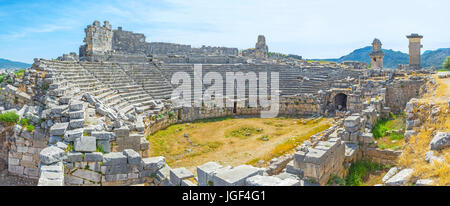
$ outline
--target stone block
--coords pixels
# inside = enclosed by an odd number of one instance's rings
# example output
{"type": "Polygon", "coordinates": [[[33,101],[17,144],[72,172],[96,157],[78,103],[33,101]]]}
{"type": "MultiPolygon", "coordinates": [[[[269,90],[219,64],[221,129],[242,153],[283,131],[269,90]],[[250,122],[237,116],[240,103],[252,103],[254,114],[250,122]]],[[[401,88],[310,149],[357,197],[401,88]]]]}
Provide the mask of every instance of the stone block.
{"type": "Polygon", "coordinates": [[[257,168],[249,165],[241,165],[231,169],[225,168],[221,169],[214,175],[213,180],[213,185],[216,186],[245,186],[245,180],[250,177],[253,176],[258,175],[262,175],[263,171],[261,168],[257,168]]]}
{"type": "Polygon", "coordinates": [[[63,171],[63,163],[61,162],[57,162],[52,164],[46,165],[41,164],[39,167],[39,172],[49,172],[62,173],[63,171]]]}
{"type": "Polygon", "coordinates": [[[9,165],[8,168],[8,172],[16,175],[23,175],[24,169],[24,167],[23,166],[15,165],[9,165]]]}
{"type": "Polygon", "coordinates": [[[398,172],[398,168],[397,167],[393,167],[389,169],[389,170],[382,179],[383,184],[384,183],[388,180],[398,172]]]}
{"type": "Polygon", "coordinates": [[[46,164],[50,164],[61,161],[65,158],[65,151],[55,146],[49,146],[51,147],[44,148],[39,154],[40,159],[41,163],[46,164]]]}
{"type": "Polygon", "coordinates": [[[84,161],[87,162],[99,162],[103,161],[103,154],[100,152],[94,152],[90,153],[85,153],[84,161]]]}
{"type": "Polygon", "coordinates": [[[53,125],[50,129],[50,135],[53,136],[53,135],[56,136],[60,136],[64,135],[64,134],[66,131],[69,125],[69,123],[65,122],[67,123],[57,123],[53,125]]]}
{"type": "Polygon", "coordinates": [[[76,138],[79,138],[83,136],[84,129],[82,128],[77,128],[79,129],[70,130],[66,131],[64,135],[64,139],[71,142],[74,141],[75,141],[76,138]]]}
{"type": "Polygon", "coordinates": [[[79,111],[83,109],[83,102],[79,101],[72,101],[71,103],[70,101],[69,108],[72,111],[79,111]]]}
{"type": "Polygon", "coordinates": [[[113,153],[104,154],[103,157],[103,165],[107,166],[118,165],[123,165],[127,164],[127,157],[120,152],[111,152],[113,153]]]}
{"type": "Polygon", "coordinates": [[[433,138],[430,143],[430,149],[433,150],[437,150],[444,149],[450,146],[450,132],[437,132],[437,133],[433,138]]]}
{"type": "Polygon", "coordinates": [[[390,186],[397,186],[406,185],[407,182],[409,178],[413,172],[413,169],[409,168],[405,169],[404,169],[399,172],[392,177],[388,179],[385,183],[385,185],[390,186]]]}
{"type": "Polygon", "coordinates": [[[172,183],[173,184],[179,186],[181,185],[182,180],[188,179],[194,177],[194,176],[190,171],[183,167],[179,168],[178,168],[170,170],[170,179],[172,183]]]}
{"type": "Polygon", "coordinates": [[[89,136],[83,136],[74,140],[74,147],[75,151],[82,152],[92,152],[96,151],[96,141],[95,137],[89,136]]]}
{"type": "Polygon", "coordinates": [[[82,169],[78,169],[72,173],[73,176],[85,179],[90,181],[93,182],[97,183],[101,181],[101,174],[98,173],[93,171],[82,169]]]}
{"type": "Polygon", "coordinates": [[[39,172],[38,168],[25,168],[24,171],[24,175],[25,175],[32,178],[34,177],[38,177],[39,173],[39,172]]]}
{"type": "Polygon", "coordinates": [[[56,136],[52,135],[54,136],[50,136],[49,140],[49,144],[53,144],[51,145],[58,143],[56,142],[61,142],[63,140],[62,136],[56,136]]]}
{"type": "Polygon", "coordinates": [[[143,158],[142,161],[144,168],[144,170],[149,170],[153,172],[155,172],[164,167],[165,163],[165,158],[161,156],[157,156],[159,157],[143,158]]]}
{"type": "Polygon", "coordinates": [[[221,165],[215,162],[209,162],[202,165],[198,166],[197,167],[198,186],[208,186],[208,182],[211,182],[212,184],[212,179],[215,172],[219,169],[223,168],[221,165]]]}
{"type": "Polygon", "coordinates": [[[83,157],[82,153],[78,152],[69,152],[67,153],[67,157],[66,161],[69,162],[79,162],[83,161],[83,157]]]}
{"type": "Polygon", "coordinates": [[[315,149],[309,149],[309,150],[305,155],[304,161],[305,163],[322,164],[327,156],[327,151],[315,149]]]}
{"type": "Polygon", "coordinates": [[[84,111],[73,111],[68,113],[71,120],[72,119],[84,119],[84,111]]]}
{"type": "Polygon", "coordinates": [[[141,165],[142,159],[140,155],[135,151],[131,149],[125,149],[123,152],[123,154],[127,157],[128,161],[128,164],[133,165],[141,165]]]}
{"type": "Polygon", "coordinates": [[[156,174],[157,179],[161,181],[167,178],[170,178],[170,172],[171,168],[166,163],[162,168],[157,171],[156,174]]]}
{"type": "Polygon", "coordinates": [[[345,128],[353,128],[359,126],[360,122],[360,117],[358,116],[349,116],[351,117],[347,117],[344,121],[344,124],[345,128]]]}
{"type": "Polygon", "coordinates": [[[75,120],[70,120],[70,128],[72,129],[83,128],[84,126],[84,119],[73,119],[75,120]]]}
{"type": "Polygon", "coordinates": [[[113,132],[97,131],[92,131],[91,134],[92,136],[96,137],[97,140],[114,140],[115,138],[115,134],[113,132]]]}
{"type": "Polygon", "coordinates": [[[415,185],[418,186],[432,186],[434,183],[435,182],[431,179],[420,179],[416,181],[415,185]]]}
{"type": "Polygon", "coordinates": [[[65,184],[68,185],[82,185],[83,183],[83,179],[81,179],[81,178],[70,175],[65,175],[64,180],[65,184]]]}
{"type": "Polygon", "coordinates": [[[300,181],[295,179],[290,179],[290,178],[283,180],[277,177],[271,176],[266,176],[256,175],[246,179],[246,186],[301,186],[300,183],[300,181]]]}
{"type": "Polygon", "coordinates": [[[106,175],[123,174],[127,174],[131,172],[132,170],[132,169],[129,165],[125,164],[117,164],[119,165],[115,165],[107,166],[106,169],[105,173],[106,175]]]}

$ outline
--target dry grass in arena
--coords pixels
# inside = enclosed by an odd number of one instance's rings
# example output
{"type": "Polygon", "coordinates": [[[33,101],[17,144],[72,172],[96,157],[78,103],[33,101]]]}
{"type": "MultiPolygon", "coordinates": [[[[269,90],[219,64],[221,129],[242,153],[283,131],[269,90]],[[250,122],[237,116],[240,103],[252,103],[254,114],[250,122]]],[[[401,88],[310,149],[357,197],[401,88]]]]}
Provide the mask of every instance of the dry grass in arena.
{"type": "Polygon", "coordinates": [[[147,137],[150,143],[150,147],[149,152],[150,156],[157,156],[161,155],[165,157],[169,165],[175,167],[185,167],[195,172],[195,167],[210,161],[215,161],[223,165],[230,165],[234,166],[242,164],[248,164],[254,161],[263,159],[264,160],[290,152],[298,145],[315,133],[322,131],[330,127],[331,119],[324,118],[317,122],[311,121],[305,123],[300,119],[278,118],[265,119],[255,118],[240,119],[230,118],[221,118],[213,120],[202,120],[191,123],[176,124],[155,133],[147,137]]]}

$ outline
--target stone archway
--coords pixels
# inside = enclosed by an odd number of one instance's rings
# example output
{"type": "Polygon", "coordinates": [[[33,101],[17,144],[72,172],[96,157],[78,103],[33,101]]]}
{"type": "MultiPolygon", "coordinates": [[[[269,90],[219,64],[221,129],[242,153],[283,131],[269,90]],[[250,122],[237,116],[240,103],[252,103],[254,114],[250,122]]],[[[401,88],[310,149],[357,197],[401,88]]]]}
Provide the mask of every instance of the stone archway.
{"type": "Polygon", "coordinates": [[[337,111],[346,111],[347,109],[347,95],[343,93],[341,93],[337,94],[334,98],[334,102],[336,112],[337,111]]]}

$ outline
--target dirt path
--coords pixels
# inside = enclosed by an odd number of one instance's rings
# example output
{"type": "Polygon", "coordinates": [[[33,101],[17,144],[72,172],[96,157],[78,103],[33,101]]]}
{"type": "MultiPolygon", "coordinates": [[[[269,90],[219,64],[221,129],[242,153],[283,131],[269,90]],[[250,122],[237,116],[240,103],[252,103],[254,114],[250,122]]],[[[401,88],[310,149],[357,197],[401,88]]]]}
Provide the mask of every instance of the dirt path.
{"type": "Polygon", "coordinates": [[[150,156],[162,155],[166,157],[168,163],[173,167],[185,167],[194,172],[197,166],[210,161],[215,161],[223,165],[230,165],[234,166],[247,163],[252,160],[263,158],[275,148],[278,144],[283,143],[291,138],[303,135],[321,126],[326,125],[333,120],[325,119],[317,123],[312,123],[305,125],[298,119],[281,119],[277,118],[271,119],[249,118],[251,119],[233,119],[216,122],[173,125],[161,133],[150,136],[150,156]],[[263,130],[260,132],[249,136],[237,137],[233,137],[230,133],[244,127],[249,127],[263,130]],[[269,137],[268,141],[260,140],[262,136],[269,137]]]}
{"type": "Polygon", "coordinates": [[[438,86],[434,94],[427,98],[428,99],[438,102],[448,102],[450,99],[450,78],[445,78],[443,79],[437,78],[437,75],[434,75],[434,79],[435,77],[438,84],[438,86]]]}

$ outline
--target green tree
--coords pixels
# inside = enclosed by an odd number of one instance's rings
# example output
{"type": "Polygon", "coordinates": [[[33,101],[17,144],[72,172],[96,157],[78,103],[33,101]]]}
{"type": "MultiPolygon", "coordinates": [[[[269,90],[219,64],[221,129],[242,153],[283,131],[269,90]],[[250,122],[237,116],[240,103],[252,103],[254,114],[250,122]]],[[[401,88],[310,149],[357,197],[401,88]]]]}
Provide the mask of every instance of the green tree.
{"type": "Polygon", "coordinates": [[[450,70],[450,56],[447,56],[446,60],[443,62],[443,68],[449,70],[450,70]]]}

